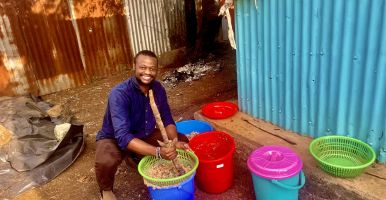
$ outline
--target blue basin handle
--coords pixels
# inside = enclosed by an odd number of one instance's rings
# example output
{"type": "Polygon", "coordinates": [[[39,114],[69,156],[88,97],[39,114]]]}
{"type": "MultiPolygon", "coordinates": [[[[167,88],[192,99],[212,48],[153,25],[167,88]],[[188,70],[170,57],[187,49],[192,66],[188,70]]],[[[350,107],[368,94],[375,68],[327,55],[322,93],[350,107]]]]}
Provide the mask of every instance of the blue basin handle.
{"type": "Polygon", "coordinates": [[[304,186],[305,182],[305,176],[303,171],[301,171],[300,176],[300,185],[296,186],[293,186],[284,184],[277,180],[271,180],[272,183],[280,187],[290,190],[298,190],[304,186]]]}

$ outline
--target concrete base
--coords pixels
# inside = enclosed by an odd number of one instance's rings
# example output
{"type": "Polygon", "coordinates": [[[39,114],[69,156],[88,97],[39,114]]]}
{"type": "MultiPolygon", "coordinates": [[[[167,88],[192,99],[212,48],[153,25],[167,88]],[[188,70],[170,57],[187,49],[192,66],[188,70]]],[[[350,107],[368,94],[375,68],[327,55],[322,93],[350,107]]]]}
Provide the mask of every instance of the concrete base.
{"type": "MultiPolygon", "coordinates": [[[[244,113],[240,112],[229,118],[220,120],[209,119],[202,115],[201,111],[197,111],[194,115],[195,119],[206,121],[212,124],[216,130],[223,131],[232,135],[235,139],[238,145],[243,145],[243,150],[249,152],[241,152],[247,157],[252,150],[264,145],[277,145],[286,146],[294,150],[302,158],[304,165],[303,169],[306,175],[306,185],[304,189],[318,199],[351,199],[386,200],[386,165],[382,164],[374,164],[368,168],[363,174],[357,177],[348,179],[331,176],[317,167],[317,163],[309,152],[308,148],[312,138],[306,136],[302,136],[293,132],[284,130],[277,126],[259,119],[256,119],[244,113]]],[[[311,197],[308,198],[303,196],[304,199],[315,199],[311,197]]]]}

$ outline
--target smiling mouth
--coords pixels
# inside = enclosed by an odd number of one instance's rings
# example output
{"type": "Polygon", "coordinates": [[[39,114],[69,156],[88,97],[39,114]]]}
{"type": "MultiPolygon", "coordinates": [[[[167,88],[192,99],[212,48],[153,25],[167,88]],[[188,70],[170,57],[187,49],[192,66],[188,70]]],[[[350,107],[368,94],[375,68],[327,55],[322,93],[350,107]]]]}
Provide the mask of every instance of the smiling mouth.
{"type": "Polygon", "coordinates": [[[152,80],[152,77],[150,76],[142,76],[142,78],[143,80],[148,81],[152,80]]]}

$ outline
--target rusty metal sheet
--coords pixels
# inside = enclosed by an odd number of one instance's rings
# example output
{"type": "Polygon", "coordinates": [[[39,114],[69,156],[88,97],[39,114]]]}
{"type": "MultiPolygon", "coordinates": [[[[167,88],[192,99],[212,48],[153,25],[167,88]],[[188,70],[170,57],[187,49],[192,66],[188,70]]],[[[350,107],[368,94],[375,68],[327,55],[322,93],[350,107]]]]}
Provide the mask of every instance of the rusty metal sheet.
{"type": "Polygon", "coordinates": [[[2,59],[3,68],[7,69],[9,80],[9,84],[13,89],[3,93],[18,95],[29,93],[37,95],[42,95],[73,87],[84,84],[86,81],[81,60],[73,29],[68,12],[67,4],[64,2],[23,1],[12,4],[7,4],[2,6],[2,21],[1,25],[3,34],[1,38],[3,46],[1,53],[2,57],[9,60],[2,59]]]}
{"type": "Polygon", "coordinates": [[[168,51],[184,46],[186,42],[186,28],[184,6],[184,1],[170,0],[151,0],[147,1],[139,0],[85,0],[81,1],[67,0],[63,1],[55,0],[29,0],[19,1],[3,0],[0,5],[0,95],[20,95],[30,93],[37,95],[42,95],[85,84],[96,78],[103,77],[128,69],[133,62],[133,54],[143,49],[149,49],[154,51],[159,55],[168,51]]]}
{"type": "Polygon", "coordinates": [[[101,18],[87,18],[77,19],[77,22],[85,58],[86,71],[89,76],[96,77],[101,77],[113,74],[112,73],[121,71],[128,68],[132,61],[133,54],[132,54],[126,32],[124,17],[120,15],[101,18]]]}
{"type": "Polygon", "coordinates": [[[133,53],[132,53],[129,41],[126,23],[126,18],[124,15],[123,5],[122,1],[114,0],[107,1],[105,0],[86,0],[81,2],[75,1],[72,5],[72,18],[76,19],[74,23],[78,32],[79,38],[78,38],[81,42],[81,48],[83,49],[85,70],[88,76],[93,78],[100,77],[104,77],[123,70],[129,68],[132,62],[133,53]]]}
{"type": "Polygon", "coordinates": [[[29,68],[26,64],[27,62],[26,47],[25,47],[22,35],[22,30],[19,22],[18,17],[22,12],[16,8],[12,2],[4,2],[0,6],[0,78],[0,96],[9,95],[24,94],[30,92],[34,90],[34,86],[29,68]]]}

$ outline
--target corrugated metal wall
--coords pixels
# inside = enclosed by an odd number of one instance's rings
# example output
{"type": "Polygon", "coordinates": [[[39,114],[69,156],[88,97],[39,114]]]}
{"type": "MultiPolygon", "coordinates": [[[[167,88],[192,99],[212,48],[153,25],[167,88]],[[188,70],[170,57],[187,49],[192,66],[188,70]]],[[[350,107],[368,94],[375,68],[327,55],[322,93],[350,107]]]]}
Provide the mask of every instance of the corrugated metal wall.
{"type": "Polygon", "coordinates": [[[150,49],[159,54],[181,47],[185,45],[186,31],[184,1],[174,0],[86,0],[82,1],[66,0],[53,1],[41,0],[27,0],[21,1],[1,0],[0,7],[0,95],[19,95],[30,93],[37,95],[42,95],[85,84],[96,78],[103,77],[128,69],[131,65],[133,54],[142,49],[150,49]]]}
{"type": "Polygon", "coordinates": [[[386,162],[386,21],[386,1],[382,0],[311,0],[307,1],[297,0],[259,0],[257,10],[254,4],[255,0],[236,0],[236,7],[237,68],[238,78],[239,105],[242,111],[271,122],[289,130],[314,137],[333,134],[351,136],[366,142],[376,150],[379,161],[386,162]]]}
{"type": "Polygon", "coordinates": [[[124,15],[124,4],[120,1],[87,0],[82,2],[70,0],[68,0],[68,4],[71,9],[69,11],[71,15],[72,23],[78,39],[78,46],[82,53],[85,70],[88,77],[95,78],[104,77],[128,68],[132,61],[133,52],[132,51],[127,30],[126,22],[126,18],[124,15]]]}
{"type": "Polygon", "coordinates": [[[137,52],[142,49],[153,49],[157,55],[182,46],[185,44],[186,33],[184,1],[178,0],[124,0],[125,4],[125,13],[127,18],[130,37],[134,52],[137,52]],[[135,30],[137,31],[130,31],[135,30]]]}

